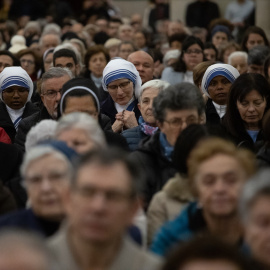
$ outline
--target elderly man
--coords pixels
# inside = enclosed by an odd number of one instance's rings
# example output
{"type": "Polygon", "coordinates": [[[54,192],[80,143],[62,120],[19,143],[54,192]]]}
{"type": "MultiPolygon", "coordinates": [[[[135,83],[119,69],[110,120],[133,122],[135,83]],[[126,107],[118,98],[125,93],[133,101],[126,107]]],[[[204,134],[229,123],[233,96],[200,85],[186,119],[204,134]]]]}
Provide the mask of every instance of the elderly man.
{"type": "Polygon", "coordinates": [[[189,204],[174,220],[169,222],[163,226],[156,236],[152,246],[152,250],[159,255],[164,255],[169,252],[176,243],[183,243],[198,235],[205,233],[209,233],[215,237],[232,245],[240,245],[243,235],[243,228],[240,221],[237,209],[238,205],[238,199],[245,182],[255,171],[255,164],[253,154],[247,150],[241,149],[237,149],[235,145],[227,141],[217,138],[208,138],[201,143],[189,154],[188,167],[189,187],[192,191],[196,201],[189,204]]]}
{"type": "Polygon", "coordinates": [[[72,166],[69,160],[77,154],[74,151],[66,146],[66,144],[62,142],[55,142],[51,144],[56,148],[48,145],[34,147],[25,155],[23,163],[21,167],[21,174],[25,181],[26,190],[31,207],[23,210],[5,215],[0,218],[0,227],[15,227],[37,232],[45,236],[51,236],[58,228],[65,215],[63,200],[70,182],[72,174],[72,166]]]}
{"type": "Polygon", "coordinates": [[[16,145],[24,151],[24,146],[26,135],[32,127],[38,122],[45,119],[58,119],[58,105],[61,98],[61,94],[62,86],[73,77],[70,71],[66,69],[53,67],[43,74],[42,78],[41,87],[41,91],[40,95],[44,106],[42,107],[41,111],[34,114],[22,120],[18,128],[18,132],[15,141],[16,145]]]}
{"type": "Polygon", "coordinates": [[[253,259],[264,266],[257,269],[269,269],[270,265],[269,251],[270,233],[270,190],[269,175],[270,171],[269,169],[265,169],[256,174],[253,178],[248,181],[244,187],[240,199],[239,208],[245,231],[245,236],[244,238],[251,252],[253,259]]]}
{"type": "Polygon", "coordinates": [[[42,35],[40,39],[39,43],[41,54],[41,55],[45,54],[43,53],[50,48],[52,48],[56,47],[61,44],[61,40],[59,36],[59,35],[51,33],[47,33],[47,34],[42,35]]]}
{"type": "Polygon", "coordinates": [[[138,149],[131,154],[132,158],[138,160],[145,176],[145,180],[141,187],[145,202],[145,207],[147,207],[153,195],[162,189],[163,185],[177,172],[173,165],[171,159],[175,143],[181,131],[189,125],[202,123],[201,118],[204,113],[204,102],[202,96],[197,87],[189,83],[182,83],[175,86],[171,86],[166,89],[166,91],[161,91],[153,102],[153,110],[160,132],[158,132],[144,140],[138,149]]]}
{"type": "Polygon", "coordinates": [[[152,57],[147,53],[143,51],[137,51],[132,53],[128,56],[127,61],[133,63],[139,73],[140,76],[143,84],[153,79],[154,69],[154,61],[152,57]]]}
{"type": "Polygon", "coordinates": [[[61,270],[87,269],[136,270],[146,269],[150,270],[159,269],[160,265],[160,259],[150,254],[139,249],[125,234],[127,228],[131,223],[134,215],[138,209],[138,205],[135,186],[138,181],[139,176],[137,167],[124,155],[118,151],[114,150],[100,150],[100,151],[88,153],[77,161],[74,177],[66,199],[67,219],[66,226],[50,239],[48,243],[49,247],[55,256],[61,270]]]}

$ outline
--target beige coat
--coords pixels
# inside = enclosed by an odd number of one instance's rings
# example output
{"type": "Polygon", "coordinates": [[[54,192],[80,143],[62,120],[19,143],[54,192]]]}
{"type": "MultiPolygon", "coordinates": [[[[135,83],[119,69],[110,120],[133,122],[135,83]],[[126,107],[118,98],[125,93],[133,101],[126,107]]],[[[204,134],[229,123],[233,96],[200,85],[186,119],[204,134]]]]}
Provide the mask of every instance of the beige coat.
{"type": "MultiPolygon", "coordinates": [[[[162,259],[159,257],[149,252],[143,250],[138,246],[128,237],[124,237],[122,244],[111,265],[107,270],[157,270],[161,269],[162,259]]],[[[78,264],[75,260],[71,249],[70,244],[67,238],[67,229],[64,225],[57,234],[48,239],[48,246],[54,256],[56,267],[56,269],[61,270],[82,270],[78,264]]],[[[100,252],[100,256],[102,256],[102,249],[100,252]]]]}
{"type": "Polygon", "coordinates": [[[192,200],[192,196],[188,186],[188,179],[182,177],[177,173],[174,177],[170,179],[160,192],[156,193],[152,199],[149,206],[147,213],[147,217],[148,231],[147,230],[148,238],[148,245],[151,245],[153,238],[162,225],[166,222],[174,219],[181,211],[186,204],[192,200]]]}

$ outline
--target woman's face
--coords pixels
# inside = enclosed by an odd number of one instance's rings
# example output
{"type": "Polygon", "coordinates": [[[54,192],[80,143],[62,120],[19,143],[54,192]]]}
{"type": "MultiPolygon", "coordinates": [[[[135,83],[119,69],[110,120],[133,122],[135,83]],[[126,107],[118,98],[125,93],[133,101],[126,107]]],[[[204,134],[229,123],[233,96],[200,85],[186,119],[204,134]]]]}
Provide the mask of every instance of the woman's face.
{"type": "Polygon", "coordinates": [[[95,77],[102,77],[102,74],[104,69],[107,64],[107,61],[105,56],[103,52],[99,52],[99,53],[93,55],[89,60],[88,68],[95,77]]]}
{"type": "Polygon", "coordinates": [[[185,63],[188,71],[192,71],[194,67],[203,61],[203,51],[199,45],[198,44],[194,44],[190,46],[189,46],[187,50],[185,51],[183,56],[183,60],[185,63]]]}
{"type": "Polygon", "coordinates": [[[204,50],[204,54],[207,60],[210,61],[216,61],[217,55],[216,56],[216,52],[213,48],[209,48],[204,50]]]}
{"type": "Polygon", "coordinates": [[[140,48],[144,48],[146,45],[146,40],[144,34],[140,32],[137,32],[134,36],[134,42],[136,46],[136,47],[140,48]]]}
{"type": "Polygon", "coordinates": [[[227,43],[228,41],[228,37],[226,33],[222,32],[217,32],[213,35],[212,40],[212,42],[215,46],[217,49],[223,44],[227,43]]]}
{"type": "Polygon", "coordinates": [[[266,99],[260,95],[260,93],[256,90],[252,90],[252,91],[248,93],[242,101],[237,100],[237,108],[242,119],[247,129],[259,130],[259,123],[262,119],[264,114],[267,103],[266,104],[266,99]]]}
{"type": "Polygon", "coordinates": [[[53,52],[51,53],[49,53],[44,60],[44,69],[46,73],[52,66],[53,60],[53,52]]]}
{"type": "Polygon", "coordinates": [[[35,71],[35,59],[33,55],[31,54],[27,54],[23,55],[20,59],[21,67],[27,72],[29,76],[33,74],[35,71]]]}
{"type": "Polygon", "coordinates": [[[133,84],[130,80],[126,79],[119,79],[112,82],[107,86],[108,90],[109,93],[114,102],[120,105],[126,105],[131,99],[134,93],[134,89],[133,84]]]}
{"type": "Polygon", "coordinates": [[[260,45],[265,45],[265,44],[264,40],[262,36],[256,33],[250,33],[248,37],[248,39],[246,43],[246,48],[247,46],[248,51],[254,47],[260,45]]]}

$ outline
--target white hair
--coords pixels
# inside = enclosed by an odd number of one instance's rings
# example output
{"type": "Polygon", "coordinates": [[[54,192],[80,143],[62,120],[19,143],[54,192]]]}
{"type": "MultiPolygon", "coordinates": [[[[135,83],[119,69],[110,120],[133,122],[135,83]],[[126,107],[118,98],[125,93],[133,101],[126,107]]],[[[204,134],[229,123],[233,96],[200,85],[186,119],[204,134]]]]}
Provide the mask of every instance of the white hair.
{"type": "Polygon", "coordinates": [[[46,156],[52,155],[60,160],[64,161],[67,165],[68,169],[68,176],[71,180],[72,174],[72,166],[70,162],[66,156],[51,146],[45,145],[41,145],[33,147],[25,154],[23,161],[22,166],[21,164],[20,170],[22,177],[25,178],[28,169],[32,162],[36,161],[46,156]]]}
{"type": "Polygon", "coordinates": [[[159,94],[162,90],[163,91],[168,87],[171,85],[167,82],[162,80],[156,79],[155,79],[147,82],[142,85],[140,95],[138,99],[140,103],[142,95],[145,90],[150,88],[152,89],[156,89],[158,92],[159,94]]]}
{"type": "Polygon", "coordinates": [[[178,59],[181,53],[180,50],[176,49],[177,50],[170,50],[166,52],[163,58],[163,63],[166,68],[168,65],[169,60],[174,59],[178,59]]]}
{"type": "Polygon", "coordinates": [[[34,146],[43,141],[51,139],[54,137],[55,131],[57,124],[58,123],[54,120],[48,119],[44,120],[43,120],[35,125],[36,126],[33,126],[27,134],[26,138],[25,147],[26,152],[27,152],[34,146]]]}
{"type": "Polygon", "coordinates": [[[229,57],[228,58],[228,64],[230,64],[231,66],[232,60],[233,58],[238,57],[242,57],[244,58],[246,63],[248,63],[248,54],[246,52],[242,51],[236,51],[232,53],[231,53],[229,57]]]}
{"type": "Polygon", "coordinates": [[[29,21],[24,28],[24,32],[25,32],[29,29],[31,28],[35,28],[35,29],[38,33],[39,35],[41,32],[41,27],[39,22],[37,21],[29,21]]]}
{"type": "Polygon", "coordinates": [[[92,140],[98,148],[102,148],[106,147],[106,143],[104,134],[102,130],[99,125],[97,120],[85,113],[79,112],[74,112],[63,116],[59,119],[55,132],[56,139],[63,131],[69,130],[74,128],[78,128],[83,130],[87,133],[88,138],[92,140]]]}

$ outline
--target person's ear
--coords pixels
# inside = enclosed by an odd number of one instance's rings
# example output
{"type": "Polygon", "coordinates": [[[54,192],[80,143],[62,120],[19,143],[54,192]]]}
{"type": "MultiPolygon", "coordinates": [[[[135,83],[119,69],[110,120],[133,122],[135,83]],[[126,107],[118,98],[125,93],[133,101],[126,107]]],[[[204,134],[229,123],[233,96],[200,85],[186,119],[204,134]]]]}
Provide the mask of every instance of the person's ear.
{"type": "Polygon", "coordinates": [[[141,106],[139,102],[137,105],[137,106],[140,111],[141,111],[141,106]]]}

